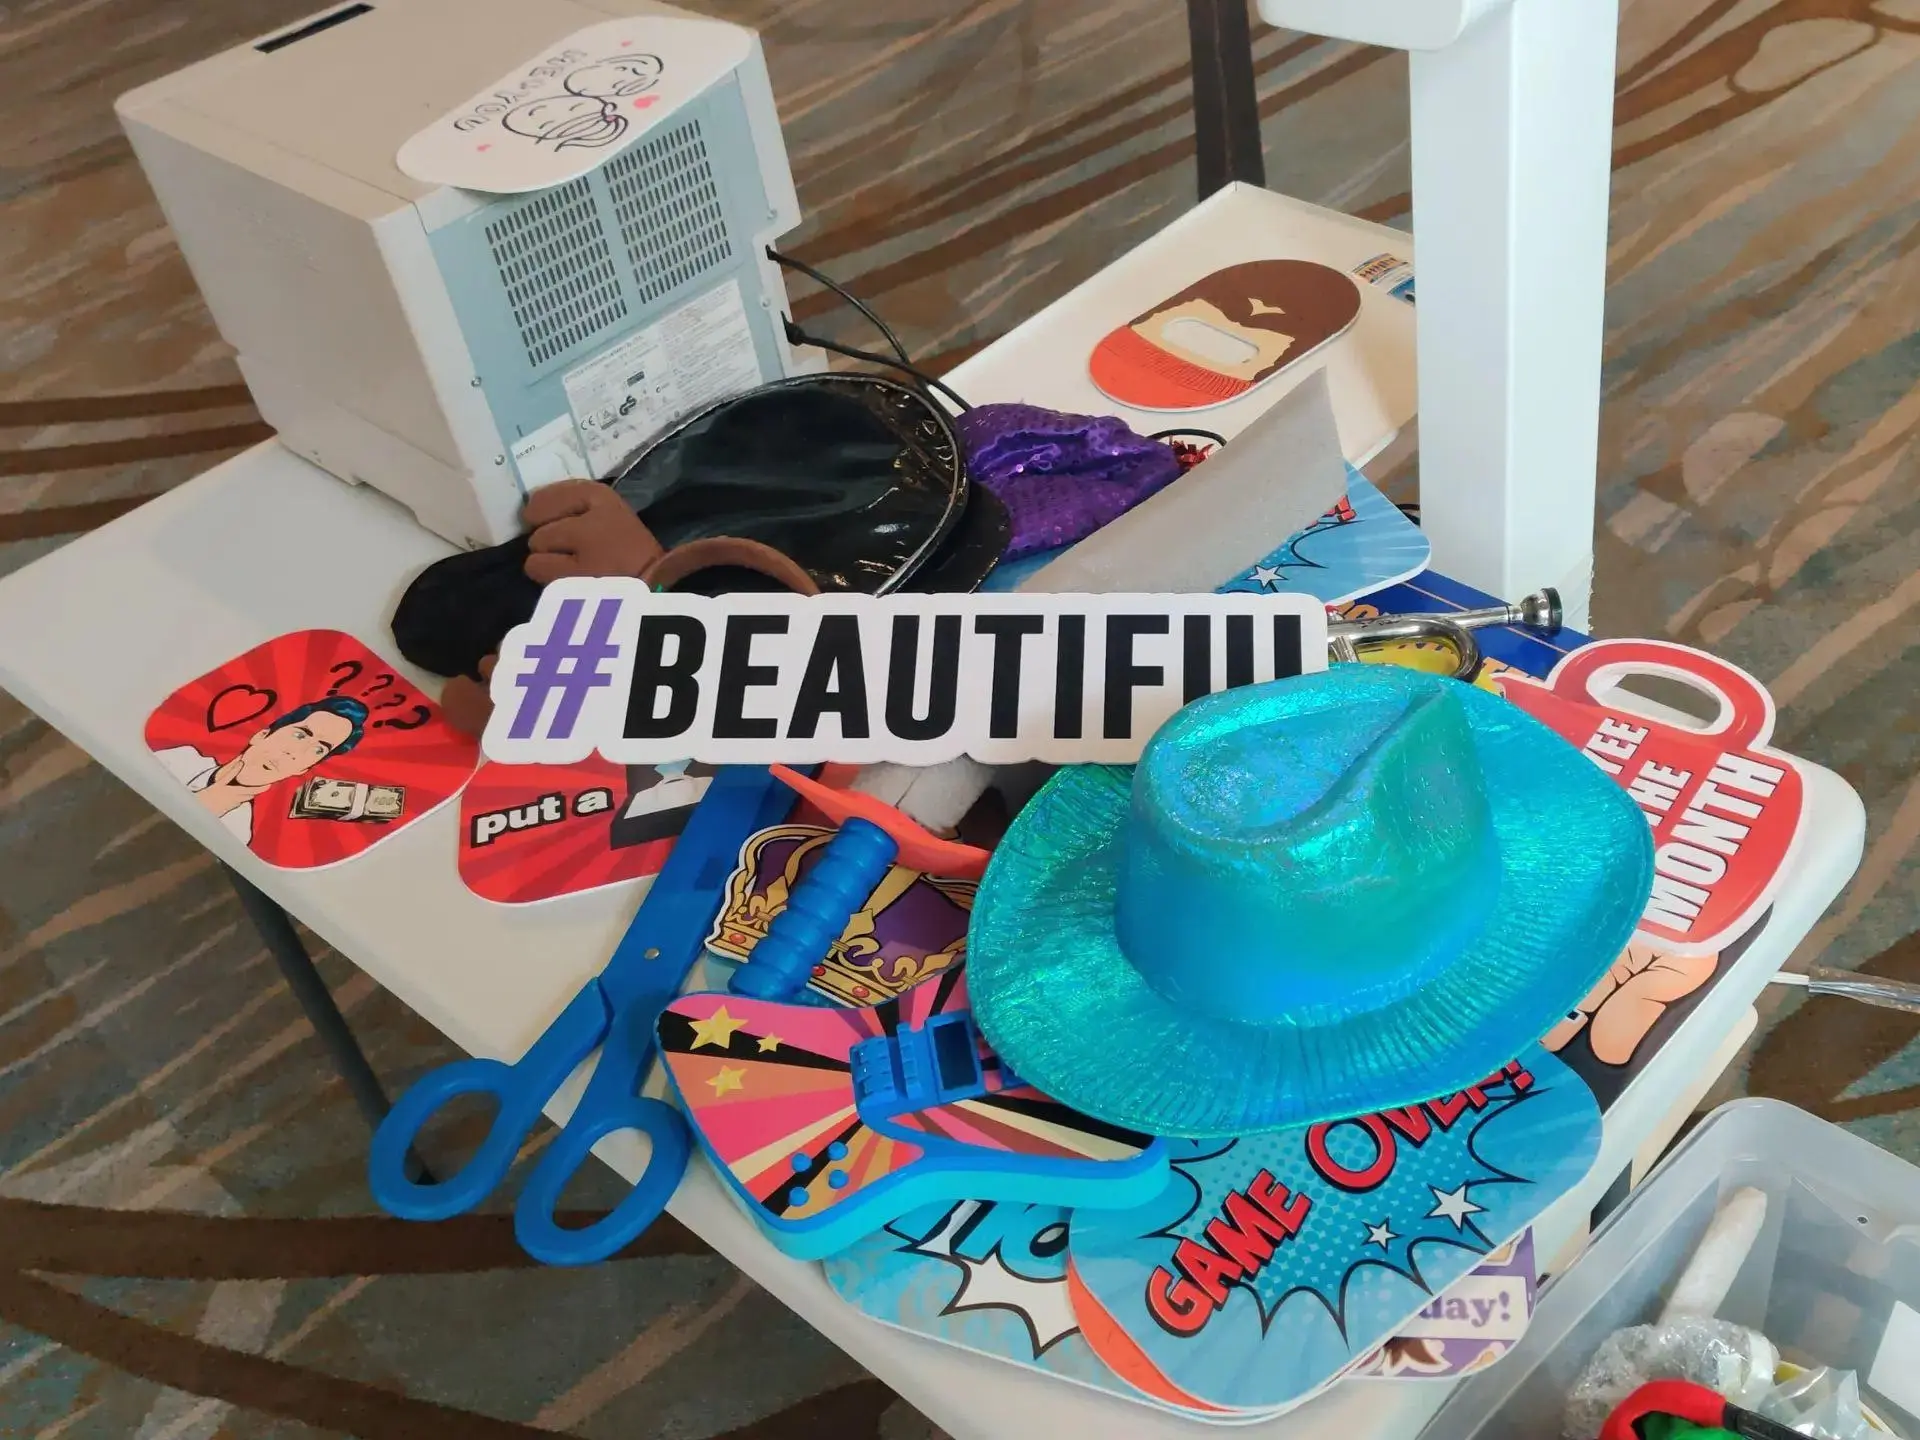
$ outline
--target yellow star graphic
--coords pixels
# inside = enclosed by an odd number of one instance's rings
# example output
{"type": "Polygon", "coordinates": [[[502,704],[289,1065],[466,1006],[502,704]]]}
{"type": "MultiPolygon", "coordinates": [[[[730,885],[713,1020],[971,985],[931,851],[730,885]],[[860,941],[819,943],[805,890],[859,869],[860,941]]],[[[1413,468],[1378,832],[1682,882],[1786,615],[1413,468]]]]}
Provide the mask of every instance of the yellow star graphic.
{"type": "Polygon", "coordinates": [[[768,1053],[776,1050],[782,1042],[777,1035],[769,1034],[758,1041],[758,1050],[762,1053],[768,1053]]]}
{"type": "Polygon", "coordinates": [[[730,1016],[726,1008],[722,1005],[708,1019],[690,1022],[695,1039],[689,1049],[696,1049],[708,1045],[714,1045],[724,1049],[729,1046],[734,1033],[748,1022],[730,1016]]]}
{"type": "Polygon", "coordinates": [[[745,1069],[738,1067],[723,1067],[719,1072],[709,1079],[708,1083],[712,1088],[716,1097],[723,1096],[733,1091],[742,1090],[744,1086],[745,1069]]]}

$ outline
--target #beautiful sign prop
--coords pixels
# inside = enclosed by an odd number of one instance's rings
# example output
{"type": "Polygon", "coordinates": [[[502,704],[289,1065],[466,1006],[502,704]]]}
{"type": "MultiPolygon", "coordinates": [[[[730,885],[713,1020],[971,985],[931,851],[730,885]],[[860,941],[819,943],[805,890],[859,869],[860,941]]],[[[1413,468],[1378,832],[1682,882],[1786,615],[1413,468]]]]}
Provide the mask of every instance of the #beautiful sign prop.
{"type": "Polygon", "coordinates": [[[638,580],[564,580],[546,587],[534,618],[508,635],[490,685],[495,709],[482,743],[489,759],[511,764],[573,764],[596,752],[615,763],[895,763],[931,766],[966,754],[984,763],[1132,763],[1158,727],[1182,705],[1210,693],[1325,668],[1327,617],[1319,601],[1303,595],[735,595],[713,598],[651,591],[638,580]]]}

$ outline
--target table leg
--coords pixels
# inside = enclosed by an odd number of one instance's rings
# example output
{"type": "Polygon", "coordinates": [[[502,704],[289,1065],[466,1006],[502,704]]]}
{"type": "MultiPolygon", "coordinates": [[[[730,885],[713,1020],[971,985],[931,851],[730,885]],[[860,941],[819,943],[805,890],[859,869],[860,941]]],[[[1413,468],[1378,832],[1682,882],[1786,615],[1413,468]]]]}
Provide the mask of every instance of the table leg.
{"type": "Polygon", "coordinates": [[[1449,46],[1410,54],[1412,225],[1418,252],[1419,493],[1435,571],[1489,593],[1516,596],[1547,585],[1561,590],[1569,628],[1587,630],[1593,558],[1619,3],[1615,0],[1515,0],[1494,7],[1449,46]]]}
{"type": "Polygon", "coordinates": [[[1204,199],[1232,181],[1264,186],[1265,177],[1247,0],[1188,0],[1199,199],[1204,199]]]}
{"type": "MultiPolygon", "coordinates": [[[[365,1054],[315,966],[286,911],[236,871],[222,865],[241,904],[370,1126],[377,1128],[390,1109],[390,1101],[365,1054]]],[[[431,1183],[431,1176],[416,1154],[409,1154],[409,1178],[418,1183],[431,1183]]]]}

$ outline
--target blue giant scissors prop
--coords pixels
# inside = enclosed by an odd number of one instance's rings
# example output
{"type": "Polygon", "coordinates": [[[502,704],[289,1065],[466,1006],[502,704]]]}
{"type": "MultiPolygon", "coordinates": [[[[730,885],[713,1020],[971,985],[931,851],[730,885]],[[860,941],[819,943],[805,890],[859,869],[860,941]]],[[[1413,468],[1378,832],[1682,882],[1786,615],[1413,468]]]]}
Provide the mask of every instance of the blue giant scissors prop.
{"type": "Polygon", "coordinates": [[[419,1079],[398,1101],[375,1133],[369,1157],[369,1185],[380,1207],[399,1218],[426,1221],[448,1218],[472,1210],[500,1185],[550,1099],[583,1060],[600,1048],[600,1058],[575,1112],[528,1177],[515,1208],[515,1236],[527,1254],[549,1265],[581,1265],[607,1259],[637,1238],[660,1214],[684,1175],[692,1144],[686,1120],[670,1103],[637,1094],[654,1057],[656,1022],[665,1004],[677,995],[698,956],[744,844],[755,833],[784,819],[796,795],[764,767],[728,766],[715,775],[605,969],[585,985],[529,1051],[515,1064],[470,1058],[443,1067],[419,1079]],[[603,1219],[583,1229],[562,1228],[554,1216],[562,1192],[600,1139],[626,1129],[643,1132],[653,1147],[644,1172],[630,1193],[603,1219]],[[498,1100],[498,1111],[482,1144],[460,1170],[435,1184],[418,1184],[405,1174],[407,1152],[429,1119],[457,1096],[487,1094],[498,1100]]]}

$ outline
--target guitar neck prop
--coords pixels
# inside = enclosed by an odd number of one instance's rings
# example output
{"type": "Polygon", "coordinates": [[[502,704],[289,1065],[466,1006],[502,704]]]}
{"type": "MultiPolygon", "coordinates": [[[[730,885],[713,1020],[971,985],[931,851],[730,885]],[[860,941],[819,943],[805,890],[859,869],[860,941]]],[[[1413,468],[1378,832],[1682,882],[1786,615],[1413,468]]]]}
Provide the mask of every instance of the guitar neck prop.
{"type": "Polygon", "coordinates": [[[1165,1185],[1168,1169],[1166,1142],[1084,1117],[1020,1080],[987,1048],[971,1017],[963,974],[950,970],[870,1010],[765,1002],[734,993],[686,995],[668,1005],[657,1032],[669,1077],[715,1169],[771,1240],[795,1259],[818,1259],[843,1249],[924,1204],[974,1199],[1118,1208],[1148,1201],[1165,1185]]]}

